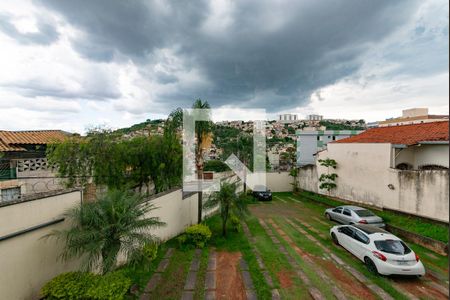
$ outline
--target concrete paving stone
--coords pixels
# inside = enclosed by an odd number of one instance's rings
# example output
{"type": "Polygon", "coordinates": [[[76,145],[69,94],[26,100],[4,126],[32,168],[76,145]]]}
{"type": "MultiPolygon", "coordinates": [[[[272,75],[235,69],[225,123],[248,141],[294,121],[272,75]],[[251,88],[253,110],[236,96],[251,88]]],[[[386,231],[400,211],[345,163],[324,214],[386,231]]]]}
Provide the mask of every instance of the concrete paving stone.
{"type": "Polygon", "coordinates": [[[311,296],[314,300],[325,300],[325,298],[322,294],[317,288],[313,287],[312,287],[308,289],[308,291],[311,296]]]}
{"type": "Polygon", "coordinates": [[[331,287],[334,297],[335,295],[336,299],[341,300],[347,300],[348,298],[338,287],[334,286],[331,287]]]}
{"type": "Polygon", "coordinates": [[[245,287],[247,290],[254,289],[253,281],[252,281],[250,273],[247,271],[242,271],[242,274],[245,287]]]}
{"type": "Polygon", "coordinates": [[[184,290],[193,290],[195,289],[197,274],[197,272],[191,271],[189,271],[187,276],[184,288],[184,290]]]}
{"type": "Polygon", "coordinates": [[[205,289],[207,290],[211,290],[216,289],[216,274],[214,271],[210,271],[206,273],[205,278],[205,289]]]}
{"type": "Polygon", "coordinates": [[[356,279],[362,283],[366,283],[367,281],[367,279],[363,274],[356,270],[352,268],[347,265],[345,265],[345,267],[349,273],[351,273],[356,279]]]}
{"type": "Polygon", "coordinates": [[[192,291],[183,291],[182,295],[181,300],[193,300],[194,298],[194,292],[192,291]]]}
{"type": "Polygon", "coordinates": [[[338,257],[334,254],[333,253],[329,253],[331,257],[334,261],[340,265],[345,265],[345,263],[338,257]]]}
{"type": "Polygon", "coordinates": [[[215,300],[216,298],[216,292],[214,291],[206,291],[205,294],[205,300],[215,300]]]}
{"type": "Polygon", "coordinates": [[[268,271],[264,271],[262,272],[266,282],[267,283],[269,287],[273,287],[273,281],[268,271]]]}
{"type": "Polygon", "coordinates": [[[158,269],[157,267],[156,272],[161,273],[165,271],[169,264],[170,260],[168,259],[162,259],[158,266],[158,269]]]}
{"type": "Polygon", "coordinates": [[[271,238],[273,242],[273,243],[278,244],[281,242],[274,236],[271,236],[271,238]]]}
{"type": "Polygon", "coordinates": [[[256,258],[258,265],[261,270],[264,270],[265,268],[265,266],[260,256],[257,256],[256,258]]]}
{"type": "Polygon", "coordinates": [[[166,252],[164,258],[169,258],[173,255],[174,251],[174,248],[169,248],[166,252]]]}
{"type": "Polygon", "coordinates": [[[217,262],[216,257],[209,257],[208,261],[207,270],[210,271],[214,271],[216,270],[217,262]]]}
{"type": "Polygon", "coordinates": [[[147,284],[147,285],[144,292],[147,293],[149,293],[153,291],[156,287],[160,281],[162,277],[160,273],[155,273],[151,278],[147,284]]]}
{"type": "Polygon", "coordinates": [[[257,300],[257,298],[256,293],[252,290],[246,290],[246,299],[249,300],[257,300]]]}
{"type": "Polygon", "coordinates": [[[400,285],[394,282],[391,282],[392,286],[406,296],[410,300],[420,300],[420,298],[412,294],[403,287],[400,285]]]}
{"type": "Polygon", "coordinates": [[[247,262],[242,258],[241,258],[239,262],[241,270],[245,270],[248,271],[249,269],[247,262]]]}
{"type": "Polygon", "coordinates": [[[200,267],[200,258],[198,257],[194,257],[191,263],[189,271],[198,271],[200,267]]]}
{"type": "Polygon", "coordinates": [[[296,271],[296,272],[298,276],[307,286],[311,285],[311,283],[309,279],[303,271],[299,270],[296,271]]]}
{"type": "Polygon", "coordinates": [[[448,297],[449,297],[449,291],[448,287],[449,286],[445,287],[433,281],[429,281],[428,284],[448,297]]]}
{"type": "Polygon", "coordinates": [[[370,284],[366,286],[381,298],[381,299],[386,300],[394,300],[394,298],[393,298],[382,289],[378,286],[374,284],[370,284]]]}
{"type": "Polygon", "coordinates": [[[281,298],[281,297],[278,290],[277,289],[273,289],[271,294],[272,296],[272,298],[270,299],[275,300],[280,300],[281,298]]]}
{"type": "Polygon", "coordinates": [[[287,255],[288,255],[288,253],[286,249],[283,245],[280,245],[279,247],[279,251],[284,254],[287,255]]]}

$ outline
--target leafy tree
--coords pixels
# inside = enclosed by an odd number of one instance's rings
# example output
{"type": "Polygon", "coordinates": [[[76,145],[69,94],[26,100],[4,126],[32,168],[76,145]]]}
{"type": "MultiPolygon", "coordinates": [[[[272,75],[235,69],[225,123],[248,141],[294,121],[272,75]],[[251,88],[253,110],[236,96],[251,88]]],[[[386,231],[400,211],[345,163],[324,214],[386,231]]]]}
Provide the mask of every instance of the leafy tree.
{"type": "Polygon", "coordinates": [[[233,214],[237,216],[242,218],[248,212],[246,204],[244,197],[239,197],[236,192],[237,187],[235,183],[230,183],[224,182],[221,184],[220,191],[214,192],[204,204],[204,209],[211,209],[215,208],[219,205],[220,215],[222,222],[222,232],[223,236],[227,236],[227,223],[230,219],[233,214]]]}
{"type": "Polygon", "coordinates": [[[67,211],[64,216],[71,221],[73,226],[67,229],[53,231],[45,237],[54,237],[65,242],[65,249],[61,257],[66,260],[75,257],[84,259],[84,268],[94,271],[100,268],[104,274],[112,270],[116,267],[118,253],[123,253],[127,259],[138,256],[138,252],[142,251],[145,245],[155,242],[155,238],[149,230],[165,225],[156,217],[148,217],[149,212],[155,209],[149,202],[145,202],[140,195],[125,191],[111,190],[98,201],[84,203],[67,211]]]}
{"type": "Polygon", "coordinates": [[[298,178],[299,172],[299,168],[294,167],[294,168],[291,169],[289,174],[292,178],[293,176],[293,184],[292,182],[293,188],[293,192],[299,192],[300,188],[299,187],[298,178]]]}
{"type": "Polygon", "coordinates": [[[105,185],[110,188],[117,189],[131,189],[138,188],[140,192],[145,185],[148,194],[151,181],[155,184],[156,193],[178,185],[181,181],[182,151],[181,145],[175,134],[166,134],[162,136],[136,137],[125,141],[121,136],[108,130],[98,129],[89,132],[85,138],[74,137],[57,144],[50,145],[47,150],[47,156],[50,164],[57,167],[59,176],[65,178],[68,187],[78,186],[84,188],[89,181],[99,185],[105,185]]]}
{"type": "Polygon", "coordinates": [[[337,162],[333,159],[327,158],[325,159],[320,159],[318,160],[320,165],[326,167],[327,169],[327,173],[321,174],[320,179],[319,177],[319,182],[321,182],[320,187],[318,188],[327,190],[330,195],[331,191],[331,190],[337,187],[335,181],[338,176],[336,173],[330,173],[330,168],[335,169],[337,168],[337,162]]]}
{"type": "Polygon", "coordinates": [[[231,169],[225,163],[219,160],[210,160],[206,162],[204,166],[204,171],[208,171],[221,172],[229,171],[231,169]]]}
{"type": "Polygon", "coordinates": [[[296,149],[293,147],[288,147],[284,153],[283,151],[280,155],[281,163],[288,166],[289,169],[295,168],[296,162],[296,149]]]}
{"type": "MultiPolygon", "coordinates": [[[[195,125],[195,136],[197,141],[195,149],[195,160],[197,172],[197,175],[199,179],[203,178],[203,171],[204,163],[203,158],[204,150],[209,147],[212,141],[211,135],[213,122],[209,121],[197,121],[195,125]]],[[[203,193],[200,191],[198,194],[198,223],[201,223],[202,219],[203,197],[203,193]]],[[[194,109],[209,109],[211,108],[208,102],[206,101],[203,102],[201,99],[197,99],[194,103],[192,107],[194,109]]]]}

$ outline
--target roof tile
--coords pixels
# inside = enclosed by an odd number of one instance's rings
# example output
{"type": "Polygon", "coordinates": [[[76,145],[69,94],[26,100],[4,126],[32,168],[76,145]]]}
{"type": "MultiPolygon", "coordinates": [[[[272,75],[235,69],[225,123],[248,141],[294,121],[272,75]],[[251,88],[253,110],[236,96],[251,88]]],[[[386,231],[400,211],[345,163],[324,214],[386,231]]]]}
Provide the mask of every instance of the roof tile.
{"type": "Polygon", "coordinates": [[[386,143],[395,144],[412,145],[420,143],[418,142],[431,141],[449,141],[449,121],[444,121],[442,122],[432,122],[428,123],[404,125],[374,128],[366,130],[360,134],[347,138],[336,141],[333,143],[386,143]]]}

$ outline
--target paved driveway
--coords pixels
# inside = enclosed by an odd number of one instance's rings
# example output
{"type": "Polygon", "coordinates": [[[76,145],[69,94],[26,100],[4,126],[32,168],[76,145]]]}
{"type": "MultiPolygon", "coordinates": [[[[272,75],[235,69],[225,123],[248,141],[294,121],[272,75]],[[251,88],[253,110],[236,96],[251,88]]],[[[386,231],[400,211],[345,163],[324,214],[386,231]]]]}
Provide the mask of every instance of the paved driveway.
{"type": "Polygon", "coordinates": [[[261,203],[249,206],[252,216],[247,221],[250,237],[255,250],[261,258],[273,282],[274,287],[278,289],[282,299],[448,299],[448,262],[446,258],[433,253],[416,245],[410,245],[420,256],[427,270],[427,275],[422,278],[412,278],[376,276],[368,272],[363,264],[344,249],[333,244],[328,235],[329,229],[336,223],[330,222],[323,217],[324,208],[307,200],[302,199],[289,193],[275,194],[273,203],[261,203]]]}

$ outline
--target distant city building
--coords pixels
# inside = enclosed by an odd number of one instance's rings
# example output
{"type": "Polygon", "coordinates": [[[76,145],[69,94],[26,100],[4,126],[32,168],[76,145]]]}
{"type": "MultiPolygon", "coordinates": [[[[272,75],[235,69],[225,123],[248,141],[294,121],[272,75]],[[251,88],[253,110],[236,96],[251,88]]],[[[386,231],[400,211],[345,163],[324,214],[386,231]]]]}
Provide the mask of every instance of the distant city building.
{"type": "Polygon", "coordinates": [[[323,116],[322,115],[312,114],[310,115],[308,115],[307,118],[308,121],[319,121],[323,120],[323,116]]]}
{"type": "Polygon", "coordinates": [[[411,109],[407,109],[402,111],[402,116],[395,118],[389,118],[384,121],[377,122],[379,127],[393,126],[415,124],[429,123],[431,122],[448,121],[450,116],[446,115],[428,115],[428,108],[413,108],[411,109]]]}
{"type": "Polygon", "coordinates": [[[298,116],[295,114],[280,114],[278,117],[278,121],[282,123],[289,123],[298,121],[298,116]]]}
{"type": "Polygon", "coordinates": [[[367,125],[368,128],[374,128],[379,127],[379,123],[376,121],[374,122],[368,122],[367,125]]]}
{"type": "Polygon", "coordinates": [[[303,131],[299,129],[296,133],[297,137],[297,165],[302,166],[311,164],[315,164],[315,159],[314,155],[319,151],[325,149],[327,144],[331,142],[350,137],[358,134],[363,131],[349,130],[335,130],[317,131],[307,130],[303,131]]]}

